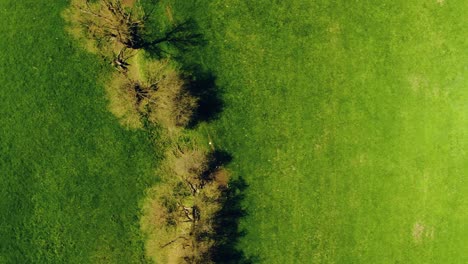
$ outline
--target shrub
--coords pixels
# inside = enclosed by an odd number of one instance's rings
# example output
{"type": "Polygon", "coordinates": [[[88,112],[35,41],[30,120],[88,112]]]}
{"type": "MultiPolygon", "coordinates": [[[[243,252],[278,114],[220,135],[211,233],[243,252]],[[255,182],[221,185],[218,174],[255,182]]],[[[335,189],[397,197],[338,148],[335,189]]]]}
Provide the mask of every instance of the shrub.
{"type": "Polygon", "coordinates": [[[86,40],[87,46],[91,47],[91,51],[97,51],[109,57],[111,51],[118,51],[125,47],[133,49],[137,49],[142,48],[144,42],[142,37],[144,25],[146,18],[141,8],[124,6],[120,0],[102,0],[98,1],[82,0],[72,0],[70,7],[64,13],[64,17],[68,23],[68,29],[76,37],[82,40],[86,40]]]}
{"type": "Polygon", "coordinates": [[[145,71],[147,77],[142,81],[134,80],[129,76],[139,76],[132,67],[129,72],[125,74],[116,73],[112,75],[112,79],[110,83],[107,87],[107,91],[109,99],[109,109],[120,121],[123,126],[130,128],[142,128],[142,117],[148,118],[148,121],[158,124],[165,128],[172,130],[187,125],[189,122],[197,105],[197,99],[188,93],[184,86],[184,82],[173,69],[169,67],[167,62],[152,62],[150,69],[145,71]]]}
{"type": "Polygon", "coordinates": [[[169,129],[173,129],[177,127],[183,127],[187,125],[193,116],[194,111],[197,106],[198,99],[191,95],[188,91],[185,83],[175,69],[171,67],[167,61],[152,61],[146,65],[145,70],[147,78],[147,84],[155,89],[151,96],[151,100],[148,100],[148,117],[151,122],[158,123],[169,129]]]}
{"type": "Polygon", "coordinates": [[[211,253],[216,243],[215,238],[216,217],[222,207],[224,201],[223,192],[227,185],[228,173],[224,168],[210,168],[212,155],[196,148],[176,146],[167,154],[167,158],[162,170],[165,175],[164,183],[155,189],[156,194],[145,203],[142,226],[143,230],[148,236],[148,255],[165,263],[170,263],[170,259],[175,263],[213,263],[211,253]],[[174,210],[174,203],[177,204],[174,210]]]}
{"type": "Polygon", "coordinates": [[[141,108],[138,102],[138,96],[135,87],[137,83],[126,78],[125,76],[118,73],[113,73],[111,82],[106,86],[106,90],[109,102],[108,105],[110,112],[114,114],[118,118],[120,123],[125,127],[132,129],[142,128],[141,115],[141,108]]]}

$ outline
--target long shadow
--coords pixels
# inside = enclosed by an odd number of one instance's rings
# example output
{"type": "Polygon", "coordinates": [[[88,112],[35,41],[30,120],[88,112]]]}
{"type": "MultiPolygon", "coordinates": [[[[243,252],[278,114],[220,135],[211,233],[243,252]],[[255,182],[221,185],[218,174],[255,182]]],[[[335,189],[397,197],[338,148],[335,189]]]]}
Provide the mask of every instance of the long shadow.
{"type": "Polygon", "coordinates": [[[254,256],[246,256],[244,252],[237,247],[239,240],[246,235],[246,232],[239,228],[239,220],[247,215],[246,210],[242,207],[242,202],[244,198],[244,192],[248,185],[242,177],[240,177],[229,182],[229,187],[224,192],[224,202],[222,208],[215,218],[215,238],[216,244],[212,251],[212,258],[215,263],[249,264],[257,262],[257,258],[254,256]]]}
{"type": "Polygon", "coordinates": [[[184,53],[191,51],[193,48],[203,46],[206,42],[199,30],[197,23],[192,19],[181,22],[177,22],[172,25],[162,32],[151,26],[156,23],[151,23],[147,28],[143,38],[142,39],[142,48],[148,52],[150,56],[158,59],[167,57],[171,57],[178,60],[186,54],[184,53]]]}
{"type": "Polygon", "coordinates": [[[187,88],[191,94],[199,99],[197,108],[188,127],[192,128],[202,122],[209,122],[218,119],[224,107],[224,103],[220,92],[220,88],[216,85],[216,78],[214,74],[210,72],[204,71],[198,66],[192,66],[185,69],[186,72],[190,72],[192,74],[188,78],[188,84],[187,88]]]}
{"type": "MultiPolygon", "coordinates": [[[[222,207],[220,211],[216,215],[214,219],[214,233],[213,237],[215,244],[210,253],[210,259],[216,263],[228,263],[245,264],[254,263],[257,258],[246,256],[242,250],[237,247],[239,240],[246,235],[245,231],[240,230],[239,225],[241,218],[246,216],[248,212],[242,207],[242,202],[244,198],[244,192],[248,187],[246,181],[241,177],[229,181],[228,188],[223,189],[221,201],[222,207]]],[[[211,155],[208,172],[207,176],[218,169],[227,165],[232,161],[233,157],[227,152],[223,150],[215,150],[211,155]]]]}

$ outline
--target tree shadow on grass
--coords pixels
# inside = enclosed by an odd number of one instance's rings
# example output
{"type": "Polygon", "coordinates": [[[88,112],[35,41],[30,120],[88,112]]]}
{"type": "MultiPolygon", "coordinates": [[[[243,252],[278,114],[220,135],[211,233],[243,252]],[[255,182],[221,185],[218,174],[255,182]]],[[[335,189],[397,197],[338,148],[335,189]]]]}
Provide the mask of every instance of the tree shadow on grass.
{"type": "MultiPolygon", "coordinates": [[[[245,255],[243,251],[238,248],[239,240],[246,235],[246,231],[240,230],[239,225],[240,220],[247,215],[246,211],[241,204],[245,197],[244,192],[248,187],[247,182],[241,177],[237,178],[229,181],[228,188],[224,189],[222,195],[222,208],[216,215],[214,219],[214,237],[215,245],[210,252],[211,258],[215,263],[225,263],[248,264],[257,262],[257,258],[245,255]]],[[[212,157],[209,166],[212,172],[228,164],[232,161],[232,157],[228,152],[221,150],[216,150],[211,153],[212,157]]]]}
{"type": "Polygon", "coordinates": [[[198,124],[202,122],[209,122],[218,119],[224,107],[224,103],[221,97],[220,90],[216,85],[216,78],[213,73],[204,71],[198,66],[187,68],[186,72],[191,72],[187,88],[191,94],[199,99],[198,106],[193,115],[189,127],[193,128],[198,124]]]}
{"type": "MultiPolygon", "coordinates": [[[[218,118],[223,109],[224,104],[221,98],[220,89],[216,85],[216,77],[212,72],[202,69],[203,68],[192,61],[197,61],[192,56],[198,52],[193,52],[194,50],[204,46],[206,42],[195,21],[191,19],[175,24],[168,29],[163,33],[149,33],[152,37],[145,37],[146,40],[144,48],[148,53],[150,57],[158,59],[169,57],[175,60],[181,65],[187,81],[187,88],[191,94],[199,99],[197,107],[188,128],[194,128],[198,124],[202,122],[209,122],[218,118]]],[[[149,32],[155,32],[158,30],[150,29],[149,32]]]]}
{"type": "Polygon", "coordinates": [[[244,192],[248,186],[245,180],[241,177],[229,182],[229,188],[224,191],[224,202],[222,208],[215,219],[216,246],[213,248],[212,257],[215,263],[249,264],[258,262],[258,258],[255,256],[246,256],[244,252],[238,248],[239,240],[246,235],[246,231],[240,230],[239,225],[240,219],[247,215],[246,211],[241,204],[245,197],[244,192]]]}
{"type": "Polygon", "coordinates": [[[149,24],[147,31],[143,39],[144,44],[142,46],[148,53],[152,57],[158,59],[169,57],[179,60],[184,57],[186,53],[197,47],[203,46],[206,42],[199,30],[197,23],[193,19],[189,19],[182,22],[177,22],[175,23],[163,32],[159,32],[158,29],[154,29],[153,26],[158,24],[154,23],[149,24]]]}

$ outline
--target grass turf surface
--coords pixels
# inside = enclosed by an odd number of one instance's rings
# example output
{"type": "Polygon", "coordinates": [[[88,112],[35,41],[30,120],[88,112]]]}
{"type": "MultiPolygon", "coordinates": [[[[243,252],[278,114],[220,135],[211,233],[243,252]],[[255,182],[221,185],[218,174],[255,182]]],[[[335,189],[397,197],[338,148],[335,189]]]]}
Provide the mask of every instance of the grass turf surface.
{"type": "Polygon", "coordinates": [[[249,215],[241,220],[241,227],[248,232],[238,245],[246,253],[265,263],[464,263],[468,261],[468,205],[466,201],[468,164],[466,155],[468,122],[467,56],[466,3],[462,1],[311,1],[299,0],[283,1],[162,1],[165,12],[171,13],[176,20],[195,19],[207,41],[206,45],[185,58],[184,63],[200,63],[206,71],[213,71],[226,104],[220,119],[206,127],[213,136],[214,144],[224,148],[235,157],[231,167],[237,174],[244,177],[249,185],[244,203],[249,215]]]}
{"type": "MultiPolygon", "coordinates": [[[[209,43],[187,58],[188,63],[195,61],[214,73],[226,103],[221,119],[207,126],[215,144],[234,154],[232,169],[250,184],[244,204],[250,213],[240,223],[247,232],[239,247],[265,263],[467,263],[467,163],[467,106],[466,72],[467,64],[466,21],[467,5],[462,1],[340,1],[336,2],[295,0],[282,3],[269,1],[162,1],[177,19],[195,18],[209,43]]],[[[151,151],[143,135],[124,131],[107,111],[102,88],[95,85],[100,68],[95,59],[76,50],[65,35],[59,14],[66,4],[4,1],[0,3],[1,24],[0,113],[1,187],[0,262],[13,263],[37,262],[82,263],[100,255],[114,262],[140,262],[143,253],[137,225],[138,202],[150,178],[151,151]]]]}
{"type": "Polygon", "coordinates": [[[0,46],[1,54],[0,81],[0,263],[87,263],[91,262],[128,263],[142,263],[144,259],[143,244],[138,225],[139,203],[154,176],[153,167],[155,159],[153,150],[145,134],[125,131],[108,111],[103,87],[97,84],[99,75],[107,71],[108,65],[99,65],[96,57],[85,54],[65,32],[60,14],[68,3],[53,1],[18,1],[2,0],[0,4],[0,46]]]}

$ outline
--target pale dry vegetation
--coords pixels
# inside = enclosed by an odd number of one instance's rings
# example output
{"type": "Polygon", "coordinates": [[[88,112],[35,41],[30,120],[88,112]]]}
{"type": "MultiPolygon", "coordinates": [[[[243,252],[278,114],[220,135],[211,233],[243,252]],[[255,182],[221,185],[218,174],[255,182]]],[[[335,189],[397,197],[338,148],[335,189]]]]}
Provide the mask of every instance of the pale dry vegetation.
{"type": "MultiPolygon", "coordinates": [[[[98,54],[110,61],[117,71],[111,75],[106,88],[109,99],[109,109],[120,121],[123,126],[133,129],[144,128],[144,124],[154,124],[168,134],[168,149],[159,171],[163,182],[149,190],[142,207],[143,214],[140,221],[142,230],[147,237],[146,250],[148,256],[157,262],[170,263],[212,263],[212,253],[216,237],[215,217],[223,206],[223,193],[228,188],[229,174],[225,169],[216,164],[214,155],[206,150],[200,148],[190,139],[181,143],[178,135],[183,133],[183,127],[188,125],[198,104],[198,99],[191,94],[178,69],[168,60],[155,60],[144,58],[142,50],[145,46],[144,24],[147,18],[142,10],[127,2],[123,3],[119,0],[103,0],[97,1],[73,0],[71,6],[65,13],[65,17],[69,23],[69,30],[90,51],[98,54]]],[[[191,34],[184,31],[185,26],[178,25],[163,38],[157,39],[153,44],[167,40],[177,46],[177,41],[185,42],[190,39],[191,34]]]]}
{"type": "MultiPolygon", "coordinates": [[[[172,131],[179,127],[184,127],[189,123],[197,106],[197,99],[187,91],[186,83],[176,69],[166,60],[145,62],[145,67],[142,71],[145,78],[141,78],[140,69],[130,64],[130,60],[141,53],[143,47],[147,44],[145,40],[144,25],[147,18],[142,9],[137,6],[117,0],[103,0],[99,1],[79,0],[73,0],[70,7],[64,12],[64,16],[68,22],[68,28],[72,35],[79,40],[88,51],[99,54],[108,61],[117,69],[118,73],[113,74],[107,88],[110,111],[120,120],[121,124],[128,128],[142,128],[142,118],[146,119],[172,131]]],[[[137,60],[132,60],[132,63],[137,64],[137,60]]]]}
{"type": "Polygon", "coordinates": [[[92,52],[99,53],[107,58],[112,57],[116,58],[120,51],[125,48],[134,49],[138,49],[142,48],[144,44],[143,35],[144,24],[147,18],[142,9],[135,6],[130,7],[117,0],[101,0],[97,1],[83,0],[72,0],[70,7],[64,12],[64,16],[68,24],[68,29],[75,37],[84,42],[86,47],[92,52]]]}
{"type": "Polygon", "coordinates": [[[145,74],[147,87],[152,87],[157,88],[145,102],[148,106],[148,118],[150,122],[158,123],[167,128],[182,127],[186,126],[190,121],[197,106],[198,99],[189,93],[186,82],[182,79],[177,71],[166,61],[150,61],[145,66],[145,74]]]}
{"type": "Polygon", "coordinates": [[[147,254],[156,260],[166,263],[212,263],[212,251],[216,241],[216,228],[215,219],[222,207],[223,201],[223,192],[227,187],[228,173],[223,167],[213,167],[211,154],[196,148],[179,147],[169,150],[166,161],[160,172],[165,175],[165,183],[151,191],[145,204],[141,221],[142,229],[148,237],[147,254]]]}
{"type": "Polygon", "coordinates": [[[197,98],[191,95],[187,89],[184,81],[173,67],[166,61],[152,61],[147,63],[143,73],[146,78],[138,79],[134,77],[140,74],[134,73],[132,68],[124,74],[116,73],[112,76],[112,79],[107,88],[109,99],[109,106],[110,110],[121,122],[125,126],[131,128],[142,128],[142,119],[146,118],[149,122],[158,124],[163,127],[171,131],[177,128],[186,126],[190,121],[193,115],[194,110],[197,106],[197,98]]]}
{"type": "Polygon", "coordinates": [[[134,84],[123,75],[114,73],[110,82],[107,86],[106,89],[109,100],[109,110],[118,118],[120,122],[124,127],[134,129],[138,128],[142,128],[141,116],[139,110],[140,110],[137,103],[137,96],[133,86],[134,84]]]}

